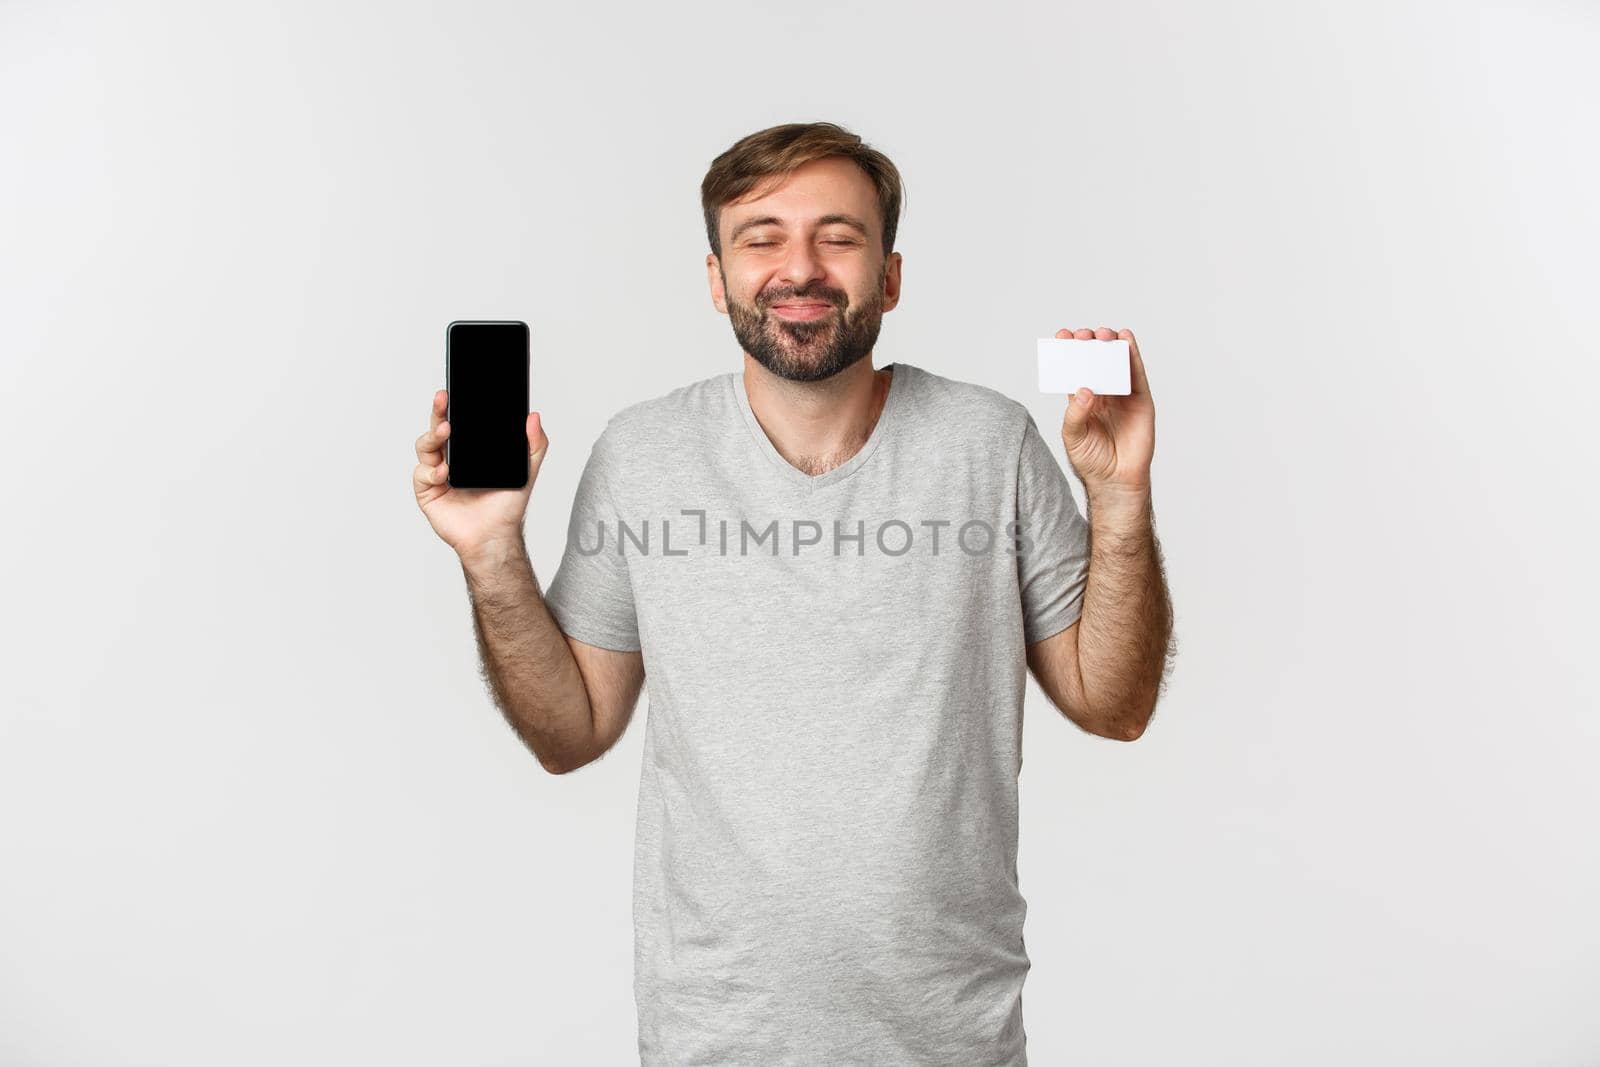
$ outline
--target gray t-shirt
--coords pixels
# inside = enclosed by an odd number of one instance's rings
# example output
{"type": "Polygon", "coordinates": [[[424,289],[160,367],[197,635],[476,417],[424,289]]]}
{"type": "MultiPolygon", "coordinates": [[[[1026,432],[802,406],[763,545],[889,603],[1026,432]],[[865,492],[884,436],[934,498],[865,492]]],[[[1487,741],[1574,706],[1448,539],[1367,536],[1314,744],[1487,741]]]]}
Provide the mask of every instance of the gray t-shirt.
{"type": "Polygon", "coordinates": [[[544,598],[565,634],[605,649],[642,650],[648,696],[634,862],[635,992],[642,1064],[1025,1065],[1021,994],[1028,967],[1016,862],[1025,648],[1078,620],[1088,573],[1088,526],[1027,407],[994,390],[895,362],[889,393],[869,441],[843,465],[811,477],[784,460],[753,416],[740,370],[703,379],[617,412],[593,447],[577,489],[564,555],[544,598]]]}

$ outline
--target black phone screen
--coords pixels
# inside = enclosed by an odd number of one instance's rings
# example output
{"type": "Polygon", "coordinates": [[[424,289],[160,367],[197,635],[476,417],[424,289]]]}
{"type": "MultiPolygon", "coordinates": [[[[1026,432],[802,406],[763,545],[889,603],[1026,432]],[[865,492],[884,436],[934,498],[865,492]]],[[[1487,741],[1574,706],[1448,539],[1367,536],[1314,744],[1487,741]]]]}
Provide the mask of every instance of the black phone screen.
{"type": "Polygon", "coordinates": [[[524,322],[456,322],[447,327],[446,373],[448,437],[446,441],[447,483],[454,488],[523,488],[529,473],[526,419],[529,412],[530,337],[524,322]]]}

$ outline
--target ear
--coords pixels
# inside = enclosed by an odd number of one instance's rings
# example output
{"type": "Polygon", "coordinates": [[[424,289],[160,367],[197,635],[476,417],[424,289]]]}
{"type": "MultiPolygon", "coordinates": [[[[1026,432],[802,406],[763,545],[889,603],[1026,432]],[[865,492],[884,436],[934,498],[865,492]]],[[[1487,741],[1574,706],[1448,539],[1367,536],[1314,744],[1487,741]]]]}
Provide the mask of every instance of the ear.
{"type": "Polygon", "coordinates": [[[893,252],[889,257],[885,265],[884,278],[883,311],[888,311],[895,307],[899,300],[901,285],[901,262],[902,258],[900,252],[893,252]]]}
{"type": "Polygon", "coordinates": [[[707,255],[706,264],[708,279],[712,301],[717,310],[723,314],[728,314],[725,289],[722,279],[722,272],[717,256],[713,253],[707,255]]]}

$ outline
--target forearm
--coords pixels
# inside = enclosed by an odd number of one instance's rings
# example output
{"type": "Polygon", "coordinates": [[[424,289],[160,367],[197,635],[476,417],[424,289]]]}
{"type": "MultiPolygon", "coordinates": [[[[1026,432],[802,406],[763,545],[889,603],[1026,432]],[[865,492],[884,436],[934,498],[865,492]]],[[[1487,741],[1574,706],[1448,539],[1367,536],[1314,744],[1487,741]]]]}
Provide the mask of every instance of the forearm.
{"type": "Polygon", "coordinates": [[[498,706],[514,730],[547,770],[556,773],[586,762],[594,741],[593,717],[583,677],[562,632],[546,606],[523,542],[494,544],[462,557],[483,673],[498,706]]]}
{"type": "Polygon", "coordinates": [[[1090,563],[1077,643],[1079,675],[1086,704],[1102,719],[1111,735],[1131,740],[1141,735],[1153,711],[1167,663],[1172,631],[1172,612],[1158,542],[1154,534],[1152,505],[1149,490],[1089,491],[1090,563]]]}

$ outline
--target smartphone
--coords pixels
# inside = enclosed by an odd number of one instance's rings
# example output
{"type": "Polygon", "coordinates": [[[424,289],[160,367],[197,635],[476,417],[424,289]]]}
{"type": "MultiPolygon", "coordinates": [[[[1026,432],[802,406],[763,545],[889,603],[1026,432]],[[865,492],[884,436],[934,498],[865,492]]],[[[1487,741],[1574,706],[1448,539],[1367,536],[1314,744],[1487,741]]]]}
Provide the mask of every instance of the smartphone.
{"type": "Polygon", "coordinates": [[[531,348],[529,327],[522,321],[454,321],[447,325],[446,352],[447,419],[451,430],[445,443],[448,483],[452,488],[520,489],[528,484],[530,447],[525,428],[529,407],[531,348]]]}

